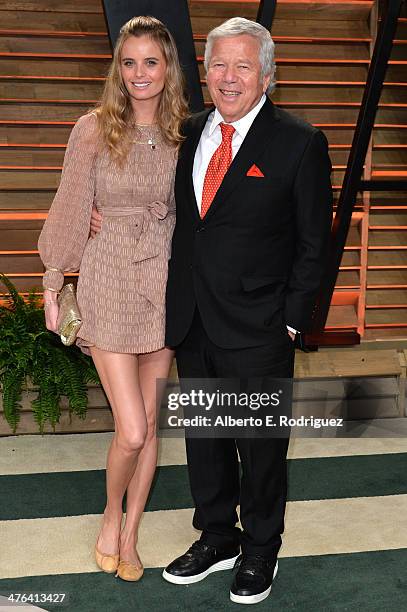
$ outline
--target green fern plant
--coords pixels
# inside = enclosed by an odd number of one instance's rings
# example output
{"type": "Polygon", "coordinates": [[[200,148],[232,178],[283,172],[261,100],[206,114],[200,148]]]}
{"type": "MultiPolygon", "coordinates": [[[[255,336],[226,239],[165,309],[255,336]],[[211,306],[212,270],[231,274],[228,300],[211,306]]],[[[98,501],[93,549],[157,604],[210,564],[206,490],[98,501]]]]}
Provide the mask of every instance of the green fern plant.
{"type": "Polygon", "coordinates": [[[0,281],[7,288],[8,296],[4,305],[0,305],[0,388],[2,399],[4,416],[15,434],[20,418],[22,391],[27,388],[27,380],[31,380],[39,395],[32,401],[33,415],[42,434],[45,425],[48,421],[54,429],[61,415],[60,401],[62,396],[67,396],[70,413],[85,419],[88,401],[86,385],[88,382],[99,383],[99,377],[91,359],[80,351],[75,345],[68,347],[64,346],[57,335],[46,329],[44,313],[34,289],[30,291],[27,301],[22,298],[14,285],[6,275],[0,273],[0,281]]]}

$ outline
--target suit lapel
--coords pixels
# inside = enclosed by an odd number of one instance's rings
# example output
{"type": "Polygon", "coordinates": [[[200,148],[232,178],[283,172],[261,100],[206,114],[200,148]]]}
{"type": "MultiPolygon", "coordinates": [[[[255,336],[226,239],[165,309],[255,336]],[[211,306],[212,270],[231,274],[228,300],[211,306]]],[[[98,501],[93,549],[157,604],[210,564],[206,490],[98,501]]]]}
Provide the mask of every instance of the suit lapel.
{"type": "Polygon", "coordinates": [[[205,216],[206,221],[215,213],[217,208],[225,199],[237,186],[239,182],[246,174],[249,169],[261,155],[268,142],[278,126],[279,117],[278,110],[268,98],[256,117],[231,165],[228,170],[216,195],[208,211],[205,216]]]}
{"type": "Polygon", "coordinates": [[[191,123],[192,123],[186,140],[183,149],[184,167],[186,183],[186,196],[187,208],[192,211],[193,217],[197,220],[201,220],[196,199],[193,181],[193,168],[195,155],[200,139],[203,130],[206,124],[208,116],[214,109],[213,107],[192,118],[191,123]]]}

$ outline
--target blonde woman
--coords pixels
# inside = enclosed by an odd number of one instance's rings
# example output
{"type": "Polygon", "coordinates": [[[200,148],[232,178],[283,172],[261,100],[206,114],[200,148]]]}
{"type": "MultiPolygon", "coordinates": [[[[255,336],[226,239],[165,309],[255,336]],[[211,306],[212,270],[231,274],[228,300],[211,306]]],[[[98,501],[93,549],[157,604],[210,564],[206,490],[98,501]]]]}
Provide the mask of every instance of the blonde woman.
{"type": "Polygon", "coordinates": [[[165,310],[165,289],[172,234],[175,222],[174,180],[178,149],[182,141],[181,126],[187,115],[182,76],[175,44],[169,32],[161,22],[151,17],[134,17],[122,27],[100,104],[91,112],[81,117],[72,130],[65,157],[61,182],[39,240],[39,252],[46,269],[44,276],[44,305],[47,328],[55,332],[58,312],[57,295],[63,284],[64,272],[80,270],[76,297],[84,320],[76,341],[82,351],[92,356],[114,415],[115,432],[107,457],[107,500],[101,530],[95,546],[96,561],[103,572],[114,573],[125,580],[136,581],[142,576],[143,567],[136,549],[138,528],[153,478],[157,460],[156,420],[156,378],[167,378],[173,354],[164,345],[165,310]],[[90,217],[93,204],[103,213],[102,232],[89,240],[90,217]],[[127,491],[126,521],[122,528],[122,500],[127,491]]]}

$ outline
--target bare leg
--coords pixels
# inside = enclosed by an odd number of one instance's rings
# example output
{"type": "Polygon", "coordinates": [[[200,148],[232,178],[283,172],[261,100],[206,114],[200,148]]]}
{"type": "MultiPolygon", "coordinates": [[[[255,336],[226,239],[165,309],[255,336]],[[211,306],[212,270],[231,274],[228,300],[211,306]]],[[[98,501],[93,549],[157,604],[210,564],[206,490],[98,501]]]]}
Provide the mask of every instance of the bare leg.
{"type": "Polygon", "coordinates": [[[107,500],[102,528],[98,540],[98,549],[104,554],[117,554],[122,517],[122,500],[127,487],[134,473],[140,451],[144,444],[147,432],[147,425],[146,414],[139,381],[138,366],[138,355],[114,353],[91,347],[91,353],[110,403],[113,412],[115,424],[115,433],[108,453],[106,474],[107,500]]]}
{"type": "Polygon", "coordinates": [[[120,537],[120,558],[136,565],[142,565],[135,549],[137,543],[138,527],[150,489],[152,480],[156,469],[158,441],[156,435],[156,408],[157,404],[156,389],[156,379],[167,379],[173,357],[173,352],[165,348],[154,353],[139,355],[139,379],[145,407],[147,422],[147,433],[144,446],[139,456],[136,468],[127,490],[127,499],[126,522],[120,537]]]}

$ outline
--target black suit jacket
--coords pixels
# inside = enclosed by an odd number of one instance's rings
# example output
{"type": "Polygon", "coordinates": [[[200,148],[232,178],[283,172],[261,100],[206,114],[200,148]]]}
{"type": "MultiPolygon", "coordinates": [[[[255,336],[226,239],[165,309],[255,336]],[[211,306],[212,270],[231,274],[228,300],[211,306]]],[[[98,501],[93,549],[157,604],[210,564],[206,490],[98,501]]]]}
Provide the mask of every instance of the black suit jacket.
{"type": "Polygon", "coordinates": [[[216,345],[225,348],[239,348],[257,346],[273,341],[277,334],[286,333],[286,323],[299,331],[305,331],[310,322],[326,256],[332,216],[332,190],[330,180],[331,166],[326,138],[321,131],[277,107],[268,98],[253,123],[229,169],[204,219],[200,219],[193,188],[192,171],[196,148],[211,109],[193,116],[185,127],[186,139],[180,151],[175,183],[177,218],[173,239],[167,288],[167,316],[166,345],[175,346],[182,342],[190,326],[197,304],[207,334],[216,345]],[[265,176],[260,178],[246,175],[254,163],[265,176]]]}

